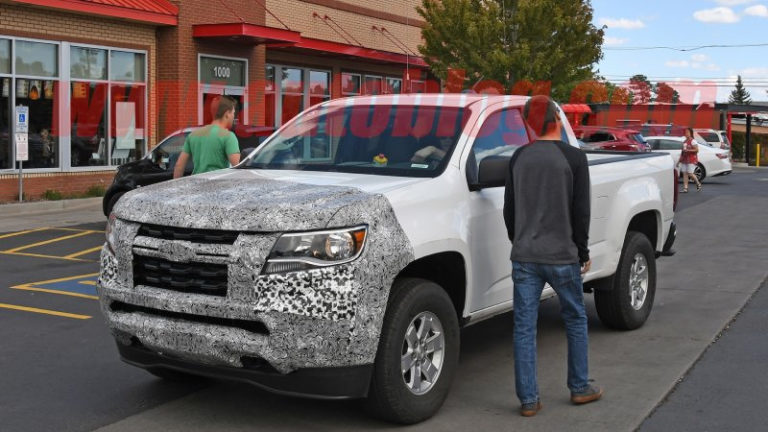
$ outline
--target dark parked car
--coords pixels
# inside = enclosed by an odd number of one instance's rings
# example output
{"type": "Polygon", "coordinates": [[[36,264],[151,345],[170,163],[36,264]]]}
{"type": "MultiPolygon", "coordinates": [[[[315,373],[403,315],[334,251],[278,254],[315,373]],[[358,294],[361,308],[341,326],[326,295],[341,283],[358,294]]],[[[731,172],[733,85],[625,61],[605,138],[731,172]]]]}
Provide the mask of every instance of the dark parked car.
{"type": "MultiPolygon", "coordinates": [[[[188,128],[174,132],[156,146],[142,159],[124,164],[118,167],[113,182],[106,192],[103,201],[103,211],[106,217],[110,214],[114,206],[123,194],[136,188],[153,184],[172,179],[174,168],[187,136],[194,128],[188,128]]],[[[241,151],[251,150],[257,147],[275,130],[271,127],[249,126],[240,125],[235,127],[234,131],[238,139],[241,151]]],[[[191,158],[185,169],[185,175],[191,174],[194,168],[191,158]]]]}
{"type": "Polygon", "coordinates": [[[589,126],[579,126],[574,128],[574,132],[579,140],[583,141],[587,150],[593,150],[635,152],[649,152],[650,148],[645,141],[642,135],[636,130],[611,127],[589,126]]]}

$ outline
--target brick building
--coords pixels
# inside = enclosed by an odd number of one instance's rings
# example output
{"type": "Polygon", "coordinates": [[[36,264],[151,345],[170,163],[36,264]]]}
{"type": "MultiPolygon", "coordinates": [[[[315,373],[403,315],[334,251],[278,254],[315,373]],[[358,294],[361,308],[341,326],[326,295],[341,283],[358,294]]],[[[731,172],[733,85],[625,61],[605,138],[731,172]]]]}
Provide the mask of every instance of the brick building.
{"type": "Polygon", "coordinates": [[[93,0],[0,0],[0,203],[18,198],[18,177],[14,139],[16,106],[26,106],[29,112],[28,159],[24,164],[25,196],[36,200],[48,189],[66,194],[83,192],[94,186],[108,186],[117,165],[139,158],[166,135],[180,128],[209,122],[211,101],[216,95],[227,94],[239,100],[238,120],[241,124],[279,126],[305,108],[328,99],[359,94],[422,92],[426,90],[426,64],[417,54],[423,24],[415,9],[420,0],[395,0],[387,2],[368,0],[93,0]]]}

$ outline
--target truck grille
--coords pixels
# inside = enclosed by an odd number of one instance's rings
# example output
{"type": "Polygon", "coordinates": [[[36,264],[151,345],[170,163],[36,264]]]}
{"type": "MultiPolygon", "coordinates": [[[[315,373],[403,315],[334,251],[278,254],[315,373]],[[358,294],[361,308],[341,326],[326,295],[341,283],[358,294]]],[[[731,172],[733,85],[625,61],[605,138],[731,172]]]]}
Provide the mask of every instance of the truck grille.
{"type": "Polygon", "coordinates": [[[134,255],[133,268],[134,285],[142,285],[187,293],[203,294],[224,297],[227,293],[227,278],[228,270],[226,265],[220,264],[198,263],[179,263],[157,258],[138,255],[134,255]]]}
{"type": "Polygon", "coordinates": [[[234,244],[240,232],[235,231],[195,229],[144,224],[139,228],[138,235],[155,238],[169,240],[183,240],[195,243],[210,244],[234,244]]]}

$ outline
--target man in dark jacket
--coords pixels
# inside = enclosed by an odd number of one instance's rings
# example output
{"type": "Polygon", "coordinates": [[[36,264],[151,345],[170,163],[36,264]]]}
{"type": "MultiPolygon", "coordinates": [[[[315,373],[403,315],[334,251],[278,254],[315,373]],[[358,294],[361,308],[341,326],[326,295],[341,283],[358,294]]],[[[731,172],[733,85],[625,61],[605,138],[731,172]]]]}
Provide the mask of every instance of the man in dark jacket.
{"type": "Polygon", "coordinates": [[[511,159],[509,177],[506,185],[504,215],[509,237],[513,244],[512,252],[514,292],[514,347],[516,392],[521,404],[521,415],[533,417],[541,408],[537,380],[536,334],[539,301],[546,282],[556,291],[561,307],[561,315],[565,323],[568,343],[568,386],[573,404],[582,404],[598,400],[602,395],[602,388],[590,385],[588,378],[588,345],[587,322],[583,294],[582,275],[589,271],[591,264],[588,247],[588,237],[590,218],[590,182],[587,158],[582,151],[562,141],[563,131],[559,109],[547,96],[535,96],[529,100],[524,109],[524,117],[539,137],[536,141],[518,150],[511,159]]]}

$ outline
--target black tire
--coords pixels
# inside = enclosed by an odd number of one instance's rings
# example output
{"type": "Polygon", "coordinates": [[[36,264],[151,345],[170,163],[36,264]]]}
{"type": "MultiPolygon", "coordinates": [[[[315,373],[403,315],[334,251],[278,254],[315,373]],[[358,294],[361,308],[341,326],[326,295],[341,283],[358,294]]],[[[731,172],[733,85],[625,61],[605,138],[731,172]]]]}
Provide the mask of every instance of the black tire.
{"type": "Polygon", "coordinates": [[[149,368],[151,369],[146,369],[149,373],[157,377],[167,381],[174,382],[189,382],[202,381],[206,378],[196,375],[190,374],[172,369],[164,368],[149,368]]]}
{"type": "Polygon", "coordinates": [[[107,216],[109,216],[112,212],[114,208],[114,207],[119,200],[125,193],[126,192],[117,192],[110,198],[107,205],[106,212],[107,216]]]}
{"type": "Polygon", "coordinates": [[[368,412],[374,416],[387,421],[405,424],[413,424],[427,419],[433,416],[443,404],[452,383],[458,363],[460,338],[457,314],[452,302],[447,293],[439,285],[423,279],[403,278],[395,282],[391,292],[383,325],[368,397],[365,402],[368,412]],[[443,362],[436,380],[424,394],[413,393],[406,383],[401,367],[406,332],[414,319],[424,312],[432,313],[439,321],[444,334],[443,362]]]}
{"type": "Polygon", "coordinates": [[[656,271],[655,252],[649,240],[645,235],[638,232],[630,231],[626,235],[617,270],[610,285],[610,290],[595,290],[595,303],[598,315],[605,326],[619,330],[633,330],[642,326],[646,321],[651,311],[655,297],[656,281],[656,271]],[[648,282],[645,297],[639,310],[632,306],[631,301],[630,275],[635,258],[639,253],[643,256],[647,265],[648,273],[648,282]]]}
{"type": "Polygon", "coordinates": [[[695,167],[694,175],[698,178],[699,182],[702,182],[706,177],[706,171],[704,167],[701,163],[698,163],[696,169],[695,167]]]}

